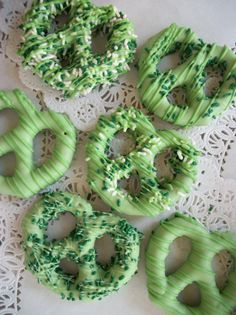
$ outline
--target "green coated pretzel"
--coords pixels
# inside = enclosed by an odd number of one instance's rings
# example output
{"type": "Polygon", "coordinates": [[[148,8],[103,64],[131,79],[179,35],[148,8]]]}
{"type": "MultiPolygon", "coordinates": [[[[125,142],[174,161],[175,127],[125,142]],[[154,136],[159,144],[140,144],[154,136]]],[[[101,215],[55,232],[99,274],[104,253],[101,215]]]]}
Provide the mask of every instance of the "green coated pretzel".
{"type": "Polygon", "coordinates": [[[236,303],[235,297],[236,287],[236,271],[235,269],[230,273],[228,286],[221,293],[216,285],[215,278],[215,273],[212,268],[212,261],[215,255],[223,250],[228,250],[235,261],[236,257],[236,238],[235,234],[228,232],[221,233],[219,232],[208,232],[198,223],[193,219],[176,213],[176,217],[168,220],[162,221],[150,238],[146,253],[146,265],[147,283],[150,299],[156,304],[172,315],[206,315],[229,315],[234,310],[236,303]],[[169,248],[172,242],[177,238],[184,236],[188,238],[192,241],[192,249],[187,261],[174,273],[167,276],[165,274],[165,260],[169,252],[169,248]],[[184,304],[177,300],[178,295],[185,287],[194,282],[198,283],[201,293],[201,305],[193,307],[184,304]]]}
{"type": "Polygon", "coordinates": [[[208,124],[211,120],[215,118],[228,108],[236,94],[236,56],[228,47],[204,43],[191,29],[177,26],[175,23],[171,25],[150,39],[143,50],[139,63],[139,91],[142,102],[148,109],[162,119],[181,126],[202,125],[208,124]],[[207,97],[204,92],[204,87],[206,79],[206,70],[203,70],[209,66],[219,69],[222,75],[222,81],[215,94],[207,97]],[[176,68],[161,73],[157,68],[157,66],[163,57],[177,51],[181,60],[176,68]],[[186,90],[187,104],[178,105],[170,104],[167,98],[168,94],[176,87],[181,87],[186,90]]]}
{"type": "Polygon", "coordinates": [[[88,93],[97,86],[101,84],[109,84],[129,69],[128,65],[133,59],[136,48],[136,36],[134,35],[132,23],[120,12],[112,5],[100,7],[95,6],[88,0],[79,0],[39,1],[35,1],[30,11],[26,14],[24,22],[22,26],[24,33],[24,40],[18,53],[23,57],[23,65],[30,68],[42,78],[44,82],[56,89],[63,91],[66,97],[71,97],[77,94],[84,95],[88,93]],[[105,53],[101,55],[93,53],[91,44],[92,38],[92,33],[101,30],[108,35],[108,40],[105,53]],[[69,22],[63,27],[51,34],[47,34],[54,18],[64,12],[67,12],[69,16],[69,22]],[[67,59],[68,64],[64,66],[60,60],[67,59]]]}
{"type": "Polygon", "coordinates": [[[24,248],[26,253],[25,264],[30,271],[38,278],[38,281],[60,295],[67,300],[89,300],[100,299],[119,289],[130,280],[137,270],[141,234],[125,220],[110,213],[97,212],[93,212],[91,206],[84,200],[80,196],[67,193],[47,193],[36,203],[31,210],[25,217],[22,224],[24,248]],[[71,213],[77,218],[77,223],[75,229],[65,238],[61,240],[57,240],[47,241],[45,234],[49,221],[58,218],[59,214],[66,211],[71,213]],[[105,234],[109,234],[113,239],[116,253],[109,265],[102,265],[96,262],[96,252],[94,245],[96,239],[100,238],[105,234]],[[65,258],[71,260],[79,266],[79,272],[77,276],[73,276],[64,272],[60,267],[60,261],[65,258]]]}
{"type": "Polygon", "coordinates": [[[103,200],[119,212],[134,215],[141,215],[154,216],[165,210],[175,200],[181,195],[188,192],[197,175],[197,157],[199,153],[190,143],[189,141],[176,132],[165,130],[156,130],[142,112],[131,107],[127,109],[121,108],[109,117],[101,117],[95,129],[90,135],[87,146],[88,178],[91,188],[101,196],[103,200]],[[109,144],[117,132],[130,130],[136,141],[136,148],[127,155],[111,159],[106,154],[109,144]],[[157,170],[154,166],[155,157],[167,149],[172,149],[172,155],[170,163],[174,176],[173,180],[162,183],[158,182],[157,177],[157,170]],[[140,193],[134,196],[121,189],[118,185],[119,181],[129,177],[135,171],[137,171],[140,179],[140,193]]]}
{"type": "Polygon", "coordinates": [[[4,134],[0,138],[0,157],[10,152],[14,152],[16,157],[16,168],[13,176],[0,176],[0,193],[10,195],[27,198],[37,193],[59,179],[69,167],[73,157],[76,143],[76,133],[75,129],[67,117],[61,114],[50,111],[46,111],[40,112],[36,110],[34,106],[24,93],[19,90],[15,90],[7,92],[0,90],[0,110],[9,109],[15,110],[19,118],[18,126],[4,134]],[[53,153],[50,158],[45,163],[40,166],[35,166],[33,162],[33,141],[36,135],[46,129],[50,129],[56,137],[56,141],[53,153]]]}

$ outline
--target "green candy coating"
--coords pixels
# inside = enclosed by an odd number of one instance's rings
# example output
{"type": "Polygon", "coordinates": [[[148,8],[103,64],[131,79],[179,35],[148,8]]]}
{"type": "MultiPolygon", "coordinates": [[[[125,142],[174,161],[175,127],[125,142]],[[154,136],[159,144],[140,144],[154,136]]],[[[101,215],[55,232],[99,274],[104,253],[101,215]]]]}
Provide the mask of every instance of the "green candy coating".
{"type": "Polygon", "coordinates": [[[11,152],[15,152],[16,162],[16,168],[13,176],[0,176],[0,193],[20,197],[27,198],[32,196],[56,181],[63,175],[70,165],[74,154],[76,143],[76,131],[74,127],[66,116],[52,111],[47,111],[39,112],[23,92],[17,89],[12,91],[0,91],[0,110],[8,109],[12,109],[18,114],[19,120],[18,125],[13,129],[0,136],[0,157],[11,152]],[[46,129],[51,130],[56,137],[54,149],[50,158],[45,163],[40,166],[35,166],[33,160],[33,141],[37,134],[46,129]]]}
{"type": "Polygon", "coordinates": [[[207,232],[196,220],[177,213],[175,217],[161,222],[150,238],[146,253],[146,264],[147,284],[150,300],[172,315],[206,315],[230,315],[236,304],[235,298],[236,286],[236,268],[229,274],[229,282],[223,292],[220,292],[216,285],[215,278],[215,273],[212,267],[212,261],[216,254],[223,250],[228,250],[235,261],[236,257],[236,235],[230,232],[207,232]],[[171,243],[177,238],[184,236],[191,240],[192,244],[192,250],[184,264],[176,271],[168,276],[165,275],[165,260],[168,254],[171,243]],[[199,306],[191,307],[180,302],[177,298],[179,294],[185,287],[193,282],[197,282],[201,292],[201,303],[199,306]]]}
{"type": "Polygon", "coordinates": [[[165,210],[175,200],[181,195],[189,192],[190,188],[196,177],[197,173],[197,159],[199,152],[191,145],[189,141],[176,132],[165,130],[156,130],[152,124],[142,112],[131,107],[127,109],[120,108],[113,114],[109,117],[103,115],[99,120],[95,130],[91,132],[87,146],[88,176],[88,180],[92,189],[99,194],[104,201],[119,212],[133,215],[154,216],[165,210]],[[127,155],[111,159],[106,154],[109,144],[117,132],[130,130],[136,141],[136,148],[127,155]],[[154,166],[155,157],[167,149],[172,149],[173,154],[170,160],[170,164],[174,174],[174,180],[162,183],[158,182],[157,177],[157,170],[154,166]],[[139,195],[133,196],[118,187],[119,181],[129,177],[133,171],[137,171],[140,179],[141,186],[139,195]]]}
{"type": "Polygon", "coordinates": [[[92,207],[83,199],[80,196],[62,192],[60,193],[50,193],[44,194],[42,199],[35,203],[32,209],[28,212],[23,220],[22,226],[23,232],[23,241],[25,252],[25,265],[38,279],[38,281],[60,295],[67,300],[88,300],[100,299],[118,290],[131,279],[137,270],[138,263],[141,234],[124,219],[116,216],[110,213],[100,212],[93,212],[92,207]],[[57,219],[59,214],[67,211],[71,213],[77,218],[77,223],[75,228],[65,239],[48,241],[45,234],[49,221],[57,219]],[[106,234],[113,238],[116,253],[109,265],[102,265],[96,262],[96,251],[93,246],[96,240],[106,234]],[[60,262],[64,257],[78,264],[79,272],[77,276],[73,276],[64,272],[59,266],[60,262]]]}
{"type": "Polygon", "coordinates": [[[143,49],[139,62],[139,82],[138,84],[139,92],[143,105],[150,111],[154,113],[160,118],[171,123],[186,127],[194,125],[206,125],[229,107],[236,94],[236,56],[228,47],[205,43],[190,29],[173,24],[150,39],[143,49]],[[215,67],[221,71],[222,75],[222,81],[215,94],[207,97],[204,92],[204,87],[206,79],[206,74],[204,70],[208,66],[215,67]],[[180,61],[176,68],[161,72],[156,68],[163,57],[174,52],[179,52],[180,61]],[[187,104],[178,105],[170,104],[167,98],[168,93],[177,87],[184,87],[187,95],[187,104]]]}
{"type": "Polygon", "coordinates": [[[31,69],[41,77],[44,82],[56,89],[64,92],[65,97],[71,97],[77,94],[84,95],[88,93],[100,84],[108,84],[115,80],[129,69],[128,64],[133,60],[136,47],[136,36],[134,35],[132,23],[120,12],[112,5],[100,7],[95,6],[88,0],[74,0],[44,1],[35,1],[30,11],[26,13],[22,28],[24,32],[23,41],[19,53],[23,58],[23,65],[31,69]],[[91,45],[93,31],[102,31],[108,35],[107,40],[106,51],[103,55],[93,53],[91,45]],[[47,34],[53,21],[57,15],[64,13],[68,13],[69,19],[68,23],[64,26],[51,34],[47,34]],[[65,58],[68,64],[64,66],[61,61],[65,58]]]}

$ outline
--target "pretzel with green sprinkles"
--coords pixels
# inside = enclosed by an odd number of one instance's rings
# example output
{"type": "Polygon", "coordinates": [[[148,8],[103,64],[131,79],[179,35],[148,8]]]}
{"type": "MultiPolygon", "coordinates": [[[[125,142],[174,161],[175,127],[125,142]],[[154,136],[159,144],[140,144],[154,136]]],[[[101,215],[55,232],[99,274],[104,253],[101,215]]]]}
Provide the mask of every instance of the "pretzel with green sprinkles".
{"type": "Polygon", "coordinates": [[[27,214],[23,220],[22,226],[23,230],[23,246],[25,250],[25,265],[37,278],[39,282],[60,295],[63,299],[72,300],[88,300],[100,299],[118,290],[131,279],[131,278],[137,271],[141,234],[124,219],[109,213],[93,211],[91,206],[79,196],[68,193],[57,192],[44,194],[42,199],[35,203],[32,209],[27,214]],[[71,213],[75,216],[77,221],[75,229],[64,239],[48,241],[45,234],[49,221],[57,219],[59,215],[66,211],[71,213]],[[110,264],[103,265],[96,261],[97,254],[94,248],[95,241],[100,238],[107,233],[113,239],[115,248],[115,256],[112,257],[110,264]],[[78,265],[79,271],[77,275],[72,275],[64,272],[60,266],[60,261],[65,258],[70,260],[78,265]]]}
{"type": "Polygon", "coordinates": [[[99,120],[95,130],[91,132],[87,146],[88,181],[92,189],[99,194],[104,201],[119,212],[131,215],[154,216],[165,210],[180,196],[189,192],[190,188],[196,177],[197,173],[197,159],[199,152],[193,147],[189,141],[176,132],[165,130],[156,130],[152,124],[142,112],[131,107],[127,109],[121,108],[109,117],[102,116],[99,120]],[[114,159],[109,158],[106,153],[113,138],[116,134],[122,131],[126,132],[127,130],[132,134],[136,141],[136,148],[127,155],[119,156],[114,159]],[[154,165],[155,157],[168,149],[172,149],[172,155],[169,161],[174,178],[170,180],[161,181],[157,179],[157,173],[158,171],[154,165]],[[119,180],[128,179],[133,172],[137,172],[140,179],[140,191],[138,195],[133,195],[124,190],[119,187],[119,180]]]}
{"type": "Polygon", "coordinates": [[[235,260],[236,258],[236,234],[229,232],[209,232],[202,227],[196,220],[177,213],[175,217],[161,222],[150,238],[146,253],[146,264],[147,284],[150,300],[172,315],[201,315],[205,314],[210,315],[229,315],[235,309],[236,303],[235,299],[236,285],[236,269],[230,272],[227,286],[221,292],[217,286],[215,279],[215,273],[212,267],[212,261],[216,254],[223,250],[227,250],[235,260]],[[187,259],[181,267],[176,271],[167,276],[165,273],[165,260],[169,252],[171,243],[177,238],[183,236],[187,237],[191,241],[192,247],[191,251],[187,259]],[[180,292],[187,286],[194,282],[198,284],[201,294],[201,302],[199,306],[192,307],[179,301],[177,298],[180,292]]]}
{"type": "Polygon", "coordinates": [[[129,70],[128,64],[133,60],[136,47],[136,37],[134,34],[132,23],[127,19],[123,13],[118,11],[113,5],[98,7],[94,5],[88,0],[75,0],[71,1],[67,0],[53,1],[39,0],[34,2],[30,11],[26,13],[22,27],[24,33],[23,40],[19,53],[23,58],[23,65],[31,69],[41,77],[43,81],[55,89],[63,91],[65,97],[72,97],[77,94],[82,95],[86,95],[97,86],[103,84],[108,84],[117,79],[119,75],[123,74],[129,70]],[[107,35],[107,42],[105,54],[92,53],[92,33],[100,31],[107,35]],[[67,12],[69,19],[68,23],[51,34],[47,34],[51,25],[56,16],[67,12]],[[67,60],[67,65],[63,64],[63,60],[67,60]]]}
{"type": "Polygon", "coordinates": [[[16,167],[12,176],[0,176],[0,193],[20,197],[27,198],[37,193],[62,177],[70,165],[74,154],[76,143],[76,131],[74,127],[66,116],[52,111],[47,111],[39,112],[23,92],[17,89],[12,91],[0,91],[0,110],[9,109],[13,110],[17,113],[19,121],[17,126],[0,137],[0,157],[10,153],[14,152],[16,160],[16,167]],[[35,137],[44,130],[50,130],[56,137],[54,149],[50,158],[41,165],[35,165],[33,158],[33,142],[35,137]]]}
{"type": "Polygon", "coordinates": [[[171,123],[186,127],[194,125],[206,125],[214,119],[229,107],[236,94],[236,55],[226,46],[222,47],[216,44],[209,44],[205,43],[190,29],[173,24],[150,39],[143,49],[139,62],[139,82],[138,84],[139,92],[143,105],[150,111],[154,113],[160,118],[171,123]],[[217,88],[208,95],[204,92],[207,76],[207,67],[220,71],[221,79],[217,88]],[[162,72],[157,67],[163,57],[178,51],[180,61],[175,68],[162,72]],[[168,99],[169,94],[173,89],[182,87],[186,93],[186,101],[182,104],[178,104],[170,103],[168,99]]]}

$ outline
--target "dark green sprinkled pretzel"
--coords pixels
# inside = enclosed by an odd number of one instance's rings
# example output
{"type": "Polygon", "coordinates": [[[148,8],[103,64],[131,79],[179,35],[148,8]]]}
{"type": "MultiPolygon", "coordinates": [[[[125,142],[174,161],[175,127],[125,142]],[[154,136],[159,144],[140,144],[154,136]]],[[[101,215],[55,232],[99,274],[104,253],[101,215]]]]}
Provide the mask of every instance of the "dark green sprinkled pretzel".
{"type": "Polygon", "coordinates": [[[119,212],[134,215],[141,215],[154,216],[165,210],[175,200],[180,196],[188,192],[197,175],[197,157],[199,153],[189,142],[179,134],[175,132],[166,130],[160,131],[156,131],[154,127],[144,114],[134,108],[131,107],[127,109],[121,108],[109,117],[101,117],[94,131],[91,132],[87,146],[88,178],[91,188],[95,191],[111,206],[119,212]],[[128,130],[132,133],[136,141],[136,148],[126,156],[121,156],[111,160],[106,153],[109,145],[116,133],[128,130]],[[167,149],[172,149],[172,155],[170,163],[174,176],[173,180],[167,181],[163,183],[158,182],[157,177],[157,170],[154,166],[155,157],[167,149]],[[121,189],[118,185],[119,181],[129,177],[133,171],[137,171],[140,179],[140,193],[134,196],[121,189]]]}
{"type": "Polygon", "coordinates": [[[67,193],[47,193],[37,202],[25,217],[22,223],[24,248],[26,253],[25,264],[30,271],[38,278],[38,281],[60,295],[67,300],[89,300],[100,299],[119,289],[130,280],[137,270],[141,234],[125,220],[110,213],[97,212],[93,212],[91,206],[84,200],[80,196],[67,193]],[[49,221],[58,218],[59,214],[66,211],[71,212],[78,220],[75,228],[65,239],[48,241],[45,234],[49,221]],[[102,265],[96,262],[96,252],[94,245],[96,239],[100,238],[105,234],[109,234],[113,239],[116,253],[109,265],[102,265]],[[64,272],[60,267],[60,260],[66,258],[77,264],[79,268],[79,272],[77,276],[73,276],[64,272]]]}
{"type": "Polygon", "coordinates": [[[112,5],[101,7],[94,6],[89,0],[75,0],[71,1],[67,0],[53,1],[35,1],[30,11],[25,15],[25,19],[22,26],[24,33],[24,40],[18,53],[23,57],[23,65],[28,67],[40,76],[44,81],[55,89],[63,91],[66,97],[71,97],[77,94],[84,95],[88,93],[97,86],[101,84],[108,84],[115,80],[120,75],[124,73],[129,69],[128,65],[133,59],[136,48],[136,37],[133,32],[133,27],[130,21],[112,5]],[[108,40],[105,53],[101,55],[93,53],[91,44],[92,32],[101,30],[108,35],[108,40]],[[69,22],[63,27],[51,34],[47,34],[54,18],[67,11],[69,18],[69,22]],[[61,60],[67,59],[68,65],[63,66],[61,60]]]}
{"type": "Polygon", "coordinates": [[[162,119],[181,126],[202,125],[208,124],[211,120],[215,118],[228,108],[236,94],[236,55],[226,46],[222,47],[215,44],[207,44],[197,37],[195,33],[189,29],[173,24],[150,39],[144,48],[139,63],[139,82],[138,86],[142,102],[148,109],[162,119]],[[204,89],[206,78],[206,68],[210,66],[221,71],[222,77],[222,81],[216,92],[211,95],[206,96],[204,89]],[[160,72],[157,67],[161,59],[165,56],[178,51],[180,61],[176,68],[164,72],[160,72]],[[170,91],[178,87],[183,87],[186,91],[187,104],[170,104],[167,97],[170,91]]]}
{"type": "Polygon", "coordinates": [[[236,303],[235,297],[236,287],[236,269],[230,272],[229,277],[229,281],[223,292],[220,292],[216,285],[215,276],[212,266],[212,261],[216,254],[223,250],[227,250],[236,261],[236,234],[229,232],[207,232],[196,220],[177,213],[175,218],[162,221],[152,235],[147,248],[146,257],[146,263],[147,283],[150,299],[156,304],[172,315],[229,315],[235,309],[236,303]],[[166,276],[165,271],[165,261],[170,249],[171,244],[176,238],[186,236],[191,242],[192,248],[187,260],[177,271],[166,276]],[[201,302],[199,306],[192,307],[182,303],[177,298],[180,292],[187,286],[194,282],[198,282],[197,283],[201,292],[201,302]]]}
{"type": "Polygon", "coordinates": [[[0,176],[0,193],[10,195],[27,198],[32,196],[56,181],[64,175],[65,171],[69,168],[74,154],[76,143],[76,131],[73,125],[65,115],[51,111],[38,111],[32,103],[22,91],[16,89],[12,91],[0,91],[0,110],[9,109],[13,110],[18,114],[19,122],[17,126],[0,137],[0,156],[14,152],[16,159],[16,167],[13,176],[0,176]],[[53,152],[49,159],[39,166],[34,165],[33,158],[33,142],[38,133],[47,129],[52,131],[56,138],[53,152]]]}

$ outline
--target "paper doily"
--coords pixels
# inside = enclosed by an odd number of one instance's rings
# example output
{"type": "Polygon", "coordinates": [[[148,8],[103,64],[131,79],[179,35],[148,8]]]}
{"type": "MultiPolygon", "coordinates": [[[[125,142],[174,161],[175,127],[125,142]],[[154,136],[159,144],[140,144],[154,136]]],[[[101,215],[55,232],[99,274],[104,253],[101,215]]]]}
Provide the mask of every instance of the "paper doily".
{"type": "MultiPolygon", "coordinates": [[[[136,72],[134,68],[126,75],[109,87],[97,89],[86,97],[82,97],[71,100],[64,101],[61,97],[59,92],[55,92],[47,87],[35,76],[28,71],[23,70],[19,65],[20,61],[15,52],[19,41],[19,32],[13,28],[18,22],[28,2],[8,0],[4,2],[0,0],[0,18],[1,22],[0,29],[6,32],[0,34],[0,59],[1,69],[5,68],[17,77],[19,70],[19,75],[23,83],[30,88],[26,91],[34,101],[39,103],[41,107],[45,109],[45,104],[51,109],[68,114],[76,127],[82,131],[78,132],[78,149],[71,167],[57,183],[48,188],[52,190],[65,190],[78,193],[92,203],[95,209],[109,211],[109,207],[103,203],[99,197],[90,190],[86,181],[85,144],[88,136],[86,131],[92,128],[101,114],[108,114],[115,110],[119,105],[134,106],[142,109],[135,87],[136,83],[136,72]],[[9,36],[9,40],[6,46],[6,41],[9,36]],[[14,7],[14,11],[10,10],[14,7]]],[[[180,199],[165,216],[176,210],[185,212],[195,217],[211,230],[236,230],[236,180],[223,177],[224,171],[230,150],[235,146],[236,134],[236,110],[233,105],[222,117],[214,121],[209,126],[197,127],[178,131],[192,139],[196,146],[203,152],[203,156],[199,159],[199,175],[192,191],[189,195],[180,199]]],[[[35,198],[26,201],[4,196],[0,196],[0,298],[0,315],[16,314],[21,307],[22,291],[21,280],[24,276],[23,253],[20,247],[21,237],[20,223],[24,214],[31,205],[35,198]]],[[[127,217],[129,221],[135,225],[144,232],[147,240],[152,228],[160,217],[151,220],[147,218],[127,217]]],[[[39,160],[43,161],[49,156],[53,146],[53,139],[48,132],[42,140],[39,160]]],[[[222,257],[221,269],[223,274],[227,274],[228,266],[227,258],[222,257]]],[[[167,125],[150,115],[156,127],[160,128],[167,125]]],[[[145,282],[139,284],[145,286],[145,282]]]]}
{"type": "Polygon", "coordinates": [[[14,29],[19,23],[21,21],[22,15],[25,11],[31,4],[33,0],[26,0],[22,1],[16,0],[10,0],[4,1],[6,0],[0,0],[0,31],[6,34],[9,34],[10,30],[14,29]]]}

